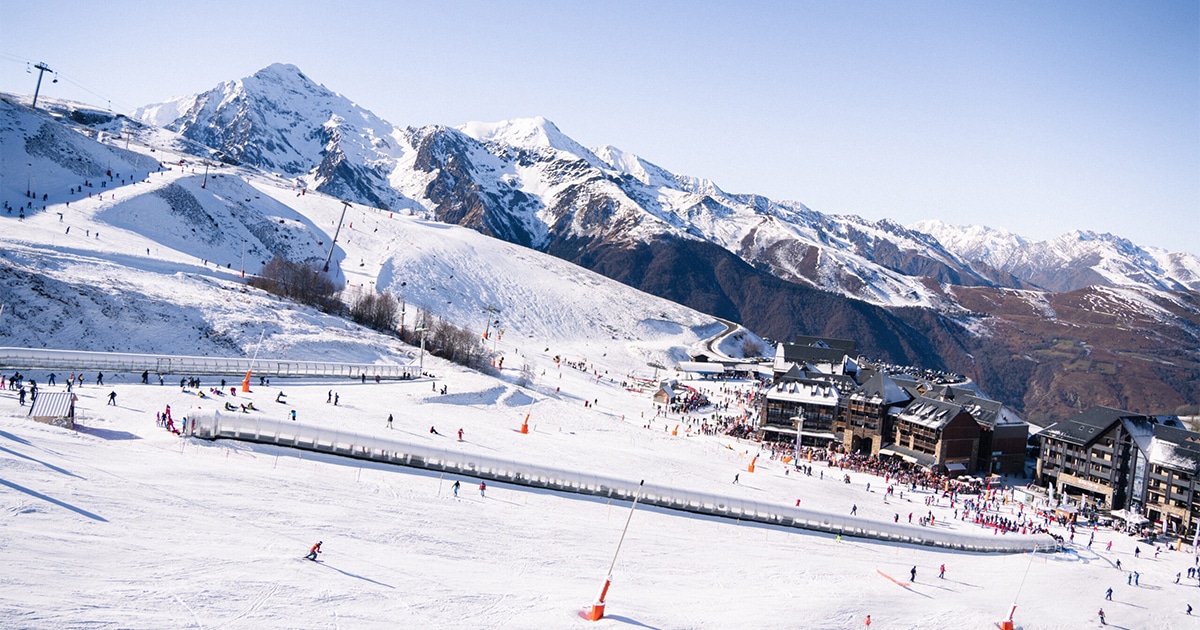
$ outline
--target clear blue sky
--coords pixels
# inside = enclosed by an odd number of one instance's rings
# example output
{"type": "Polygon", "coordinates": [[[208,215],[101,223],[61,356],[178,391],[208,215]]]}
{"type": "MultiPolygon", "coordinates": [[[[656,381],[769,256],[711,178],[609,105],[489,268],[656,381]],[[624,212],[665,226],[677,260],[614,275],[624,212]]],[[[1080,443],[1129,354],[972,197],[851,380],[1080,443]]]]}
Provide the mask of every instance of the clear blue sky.
{"type": "Polygon", "coordinates": [[[249,75],[272,62],[294,63],[312,78],[396,124],[416,126],[543,115],[585,146],[612,144],[675,172],[712,179],[725,190],[801,201],[815,210],[910,222],[924,218],[1004,228],[1038,240],[1076,229],[1110,232],[1142,244],[1200,253],[1200,2],[1057,2],[481,2],[460,0],[425,2],[71,2],[0,0],[0,91],[32,93],[35,81],[24,61],[42,61],[60,73],[60,83],[45,85],[43,94],[128,109],[249,75]]]}

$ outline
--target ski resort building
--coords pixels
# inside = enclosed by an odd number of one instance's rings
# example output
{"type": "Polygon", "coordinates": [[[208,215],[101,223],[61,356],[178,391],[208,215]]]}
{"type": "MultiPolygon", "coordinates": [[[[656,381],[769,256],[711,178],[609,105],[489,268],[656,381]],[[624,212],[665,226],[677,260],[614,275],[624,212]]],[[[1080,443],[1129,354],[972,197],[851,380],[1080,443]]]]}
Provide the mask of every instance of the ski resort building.
{"type": "Polygon", "coordinates": [[[845,397],[843,406],[842,447],[849,452],[863,452],[878,456],[885,443],[894,441],[894,419],[913,398],[883,371],[873,371],[860,388],[845,397]]]}
{"type": "Polygon", "coordinates": [[[806,366],[826,374],[855,374],[858,370],[859,355],[855,341],[827,338],[805,337],[798,337],[797,343],[777,343],[773,367],[775,378],[779,379],[794,368],[806,366]]]}
{"type": "Polygon", "coordinates": [[[1164,532],[1188,538],[1196,536],[1200,511],[1200,433],[1161,424],[1155,426],[1149,454],[1149,470],[1144,515],[1164,532]]]}
{"type": "Polygon", "coordinates": [[[1111,510],[1131,508],[1135,511],[1139,508],[1146,489],[1147,454],[1154,434],[1155,418],[1101,406],[1097,406],[1045,428],[1038,436],[1042,444],[1036,470],[1037,485],[1054,487],[1059,493],[1077,496],[1111,510]]]}
{"type": "Polygon", "coordinates": [[[831,348],[822,344],[802,346],[778,344],[775,366],[777,378],[764,397],[759,436],[768,441],[795,441],[798,434],[802,445],[820,447],[835,446],[845,451],[896,457],[922,466],[964,475],[976,472],[1021,474],[1024,470],[1029,425],[1000,402],[988,399],[971,389],[919,380],[907,375],[893,377],[884,370],[849,356],[846,348],[831,348]],[[799,359],[826,359],[819,364],[799,359]]]}
{"type": "Polygon", "coordinates": [[[921,397],[909,404],[895,419],[895,437],[893,443],[886,450],[890,453],[929,468],[943,468],[952,474],[976,472],[979,461],[980,427],[973,416],[960,405],[947,401],[921,397]]]}
{"type": "Polygon", "coordinates": [[[763,421],[761,427],[764,439],[775,441],[795,441],[799,433],[801,446],[827,446],[839,438],[834,432],[835,422],[839,416],[841,395],[837,387],[827,381],[798,377],[778,380],[765,394],[763,421]]]}

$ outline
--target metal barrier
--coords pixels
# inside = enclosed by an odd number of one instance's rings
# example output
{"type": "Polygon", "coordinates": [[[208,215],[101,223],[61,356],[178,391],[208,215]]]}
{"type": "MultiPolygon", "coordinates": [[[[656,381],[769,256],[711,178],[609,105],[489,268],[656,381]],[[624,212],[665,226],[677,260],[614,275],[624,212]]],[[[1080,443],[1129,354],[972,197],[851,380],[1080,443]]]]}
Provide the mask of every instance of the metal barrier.
{"type": "MultiPolygon", "coordinates": [[[[379,437],[251,415],[231,414],[214,411],[189,415],[188,434],[208,440],[229,439],[283,446],[530,487],[631,501],[638,491],[638,483],[627,480],[551,468],[395,441],[379,437]]],[[[960,533],[896,523],[887,523],[676,488],[646,483],[642,495],[641,503],[692,513],[862,538],[975,552],[994,553],[1052,552],[1061,550],[1060,544],[1049,535],[1019,535],[989,536],[960,533]]]]}
{"type": "Polygon", "coordinates": [[[212,375],[233,375],[241,378],[248,370],[263,377],[336,377],[359,378],[364,374],[370,379],[412,379],[420,376],[420,367],[415,365],[387,365],[235,358],[120,353],[0,347],[0,369],[42,370],[86,370],[139,373],[145,371],[157,374],[212,375]]]}

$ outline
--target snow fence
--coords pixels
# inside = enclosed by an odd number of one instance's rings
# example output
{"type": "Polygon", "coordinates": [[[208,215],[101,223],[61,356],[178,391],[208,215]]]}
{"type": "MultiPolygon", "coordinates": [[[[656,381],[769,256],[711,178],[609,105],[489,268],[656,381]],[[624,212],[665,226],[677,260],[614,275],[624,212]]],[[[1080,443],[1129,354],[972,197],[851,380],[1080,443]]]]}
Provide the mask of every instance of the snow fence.
{"type": "MultiPolygon", "coordinates": [[[[189,415],[188,434],[208,440],[229,439],[282,446],[523,486],[632,501],[638,490],[638,482],[575,471],[569,471],[403,442],[347,431],[249,415],[212,411],[189,415]]],[[[896,523],[890,523],[822,512],[646,483],[639,502],[652,506],[704,515],[847,536],[973,552],[994,553],[1055,552],[1062,550],[1060,544],[1048,535],[975,535],[896,523]]]]}
{"type": "Polygon", "coordinates": [[[257,376],[270,377],[336,377],[359,378],[364,374],[370,379],[412,379],[420,376],[420,367],[416,365],[384,365],[280,360],[118,353],[0,347],[0,369],[82,370],[116,372],[193,375],[235,375],[240,378],[248,371],[257,376]]]}

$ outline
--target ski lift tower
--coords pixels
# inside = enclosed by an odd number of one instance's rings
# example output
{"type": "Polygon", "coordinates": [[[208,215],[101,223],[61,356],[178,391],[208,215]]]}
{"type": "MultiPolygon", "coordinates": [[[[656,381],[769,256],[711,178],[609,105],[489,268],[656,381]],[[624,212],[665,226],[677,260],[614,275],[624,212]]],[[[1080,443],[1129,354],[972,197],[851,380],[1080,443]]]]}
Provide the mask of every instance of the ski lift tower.
{"type": "Polygon", "coordinates": [[[346,210],[350,207],[350,203],[346,201],[342,201],[343,205],[343,209],[333,239],[331,243],[329,252],[323,268],[324,273],[329,271],[329,266],[337,239],[345,217],[346,210]]]}
{"type": "Polygon", "coordinates": [[[41,84],[44,73],[48,71],[53,72],[43,61],[34,66],[34,68],[39,70],[37,85],[35,89],[35,92],[32,103],[32,108],[36,109],[37,102],[41,84]]]}

